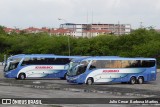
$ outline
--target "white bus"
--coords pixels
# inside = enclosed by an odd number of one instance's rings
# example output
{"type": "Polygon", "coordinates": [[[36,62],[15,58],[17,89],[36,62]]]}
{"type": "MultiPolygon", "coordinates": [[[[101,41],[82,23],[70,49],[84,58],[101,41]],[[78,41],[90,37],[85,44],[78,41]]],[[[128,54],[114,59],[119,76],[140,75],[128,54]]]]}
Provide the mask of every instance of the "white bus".
{"type": "Polygon", "coordinates": [[[114,56],[106,57],[108,56],[104,57],[91,57],[76,59],[71,61],[69,69],[67,73],[67,81],[71,83],[77,83],[79,84],[84,83],[89,84],[98,83],[117,82],[127,82],[133,84],[137,83],[141,84],[144,82],[151,81],[155,81],[156,79],[156,59],[154,58],[127,58],[114,56]]]}
{"type": "Polygon", "coordinates": [[[15,55],[8,58],[4,68],[4,76],[7,78],[26,79],[24,78],[59,78],[64,79],[66,78],[67,66],[71,60],[75,58],[80,58],[77,56],[64,56],[49,54],[33,54],[29,55],[25,54],[21,54],[19,55],[15,55]]]}

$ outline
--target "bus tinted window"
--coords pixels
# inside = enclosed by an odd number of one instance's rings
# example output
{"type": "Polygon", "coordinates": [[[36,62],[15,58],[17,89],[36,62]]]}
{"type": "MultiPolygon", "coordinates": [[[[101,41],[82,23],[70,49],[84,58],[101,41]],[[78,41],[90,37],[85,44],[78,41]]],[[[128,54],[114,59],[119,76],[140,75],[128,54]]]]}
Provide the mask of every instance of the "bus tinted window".
{"type": "Polygon", "coordinates": [[[151,67],[155,66],[155,60],[143,60],[142,63],[142,67],[151,67]]]}
{"type": "Polygon", "coordinates": [[[118,60],[114,60],[110,62],[113,62],[110,64],[110,68],[122,68],[122,61],[118,60]]]}
{"type": "Polygon", "coordinates": [[[109,60],[94,60],[94,62],[93,60],[89,69],[92,70],[90,69],[101,68],[110,68],[111,63],[110,65],[111,61],[109,60]]]}
{"type": "Polygon", "coordinates": [[[47,64],[61,65],[66,64],[70,62],[70,59],[68,58],[55,58],[57,59],[53,58],[47,58],[45,59],[47,64]]]}
{"type": "Polygon", "coordinates": [[[141,60],[131,60],[130,62],[130,66],[128,68],[142,67],[141,66],[141,60]]]}
{"type": "Polygon", "coordinates": [[[128,60],[122,60],[122,68],[129,68],[131,64],[132,63],[128,60]]]}
{"type": "Polygon", "coordinates": [[[77,75],[81,74],[85,72],[87,67],[86,65],[82,65],[78,67],[77,70],[77,75]]]}
{"type": "Polygon", "coordinates": [[[10,62],[8,70],[11,70],[16,69],[21,59],[22,58],[18,58],[14,59],[10,62]]]}
{"type": "Polygon", "coordinates": [[[155,66],[155,61],[153,60],[129,60],[131,61],[127,60],[123,60],[125,61],[122,61],[122,68],[129,68],[142,67],[151,67],[155,66]]]}
{"type": "Polygon", "coordinates": [[[70,59],[68,58],[25,58],[23,62],[22,61],[22,66],[29,65],[54,65],[52,64],[57,65],[61,65],[66,64],[70,62],[70,59]]]}
{"type": "Polygon", "coordinates": [[[118,60],[96,60],[92,61],[92,62],[89,69],[92,70],[90,69],[101,68],[129,68],[144,67],[151,67],[155,66],[155,61],[153,60],[120,60],[122,61],[118,60]]]}
{"type": "Polygon", "coordinates": [[[111,60],[113,61],[109,60],[95,60],[97,61],[92,61],[92,63],[90,67],[90,69],[97,68],[122,68],[122,61],[118,60],[111,60]]]}

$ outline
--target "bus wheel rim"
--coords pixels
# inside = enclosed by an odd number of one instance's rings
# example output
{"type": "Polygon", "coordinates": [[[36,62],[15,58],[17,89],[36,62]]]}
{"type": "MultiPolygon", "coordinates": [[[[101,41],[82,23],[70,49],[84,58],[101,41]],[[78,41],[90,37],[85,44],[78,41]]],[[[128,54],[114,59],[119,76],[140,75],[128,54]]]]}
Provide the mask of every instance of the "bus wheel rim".
{"type": "Polygon", "coordinates": [[[135,83],[135,80],[132,80],[132,83],[135,83]]]}
{"type": "Polygon", "coordinates": [[[135,79],[133,79],[131,80],[132,84],[135,84],[135,79]]]}
{"type": "Polygon", "coordinates": [[[90,78],[88,81],[88,84],[92,84],[92,80],[90,78]]]}
{"type": "Polygon", "coordinates": [[[139,78],[139,82],[140,84],[144,82],[143,81],[142,78],[139,78]]]}
{"type": "Polygon", "coordinates": [[[21,75],[21,79],[24,79],[25,78],[23,74],[21,75]]]}

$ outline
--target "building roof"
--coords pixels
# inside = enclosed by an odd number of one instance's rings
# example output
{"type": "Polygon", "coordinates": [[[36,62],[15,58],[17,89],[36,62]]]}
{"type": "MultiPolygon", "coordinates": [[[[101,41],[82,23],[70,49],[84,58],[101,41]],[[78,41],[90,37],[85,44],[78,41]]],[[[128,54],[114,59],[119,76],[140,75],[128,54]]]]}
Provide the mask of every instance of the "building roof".
{"type": "Polygon", "coordinates": [[[18,29],[9,28],[5,27],[4,30],[4,31],[8,33],[13,32],[19,33],[21,31],[18,29]]]}
{"type": "Polygon", "coordinates": [[[26,32],[27,32],[40,31],[40,29],[38,28],[30,27],[22,30],[26,32]]]}

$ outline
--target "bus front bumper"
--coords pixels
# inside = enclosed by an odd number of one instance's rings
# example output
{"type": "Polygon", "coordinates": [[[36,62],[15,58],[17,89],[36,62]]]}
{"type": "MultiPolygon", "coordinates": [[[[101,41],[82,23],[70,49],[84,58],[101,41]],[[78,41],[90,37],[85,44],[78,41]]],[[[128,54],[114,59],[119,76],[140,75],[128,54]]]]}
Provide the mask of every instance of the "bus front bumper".
{"type": "Polygon", "coordinates": [[[15,76],[13,76],[11,72],[4,72],[4,77],[7,78],[15,78],[15,76]]]}
{"type": "Polygon", "coordinates": [[[78,80],[79,77],[77,76],[72,76],[74,77],[67,76],[66,78],[67,82],[72,83],[79,83],[78,80]]]}

